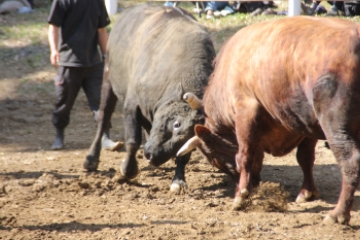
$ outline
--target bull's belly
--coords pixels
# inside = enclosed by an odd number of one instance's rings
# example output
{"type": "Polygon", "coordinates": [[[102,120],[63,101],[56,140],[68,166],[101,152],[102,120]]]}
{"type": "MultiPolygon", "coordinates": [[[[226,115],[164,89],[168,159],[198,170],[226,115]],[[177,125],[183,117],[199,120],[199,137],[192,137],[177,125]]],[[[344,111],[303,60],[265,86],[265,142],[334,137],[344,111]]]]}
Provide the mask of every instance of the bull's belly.
{"type": "Polygon", "coordinates": [[[306,104],[300,107],[297,105],[299,109],[295,109],[291,106],[286,106],[282,109],[277,109],[270,117],[270,114],[264,116],[261,123],[262,127],[260,146],[265,152],[273,155],[274,156],[282,156],[287,154],[299,145],[304,138],[320,139],[325,140],[325,135],[315,115],[311,110],[311,106],[306,104]],[[289,109],[287,111],[283,109],[289,109]]]}
{"type": "Polygon", "coordinates": [[[268,134],[264,136],[261,140],[260,144],[260,148],[265,152],[274,156],[283,156],[289,153],[301,143],[301,142],[305,137],[300,135],[296,135],[288,133],[286,134],[281,134],[278,132],[273,131],[272,134],[268,134]]]}
{"type": "Polygon", "coordinates": [[[324,135],[321,129],[319,128],[310,129],[310,131],[306,131],[303,129],[295,129],[291,132],[283,127],[277,127],[279,128],[274,128],[270,131],[266,132],[262,137],[260,143],[260,148],[265,152],[274,156],[283,156],[289,153],[294,149],[306,138],[321,139],[325,139],[324,135]]]}

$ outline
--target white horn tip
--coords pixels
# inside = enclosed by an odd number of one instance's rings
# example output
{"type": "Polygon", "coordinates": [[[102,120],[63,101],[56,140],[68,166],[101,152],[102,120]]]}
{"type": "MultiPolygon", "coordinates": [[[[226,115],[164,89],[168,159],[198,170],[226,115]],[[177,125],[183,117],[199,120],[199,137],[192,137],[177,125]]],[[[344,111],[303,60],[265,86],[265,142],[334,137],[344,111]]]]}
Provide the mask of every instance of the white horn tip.
{"type": "Polygon", "coordinates": [[[190,95],[190,93],[186,93],[183,95],[183,99],[184,101],[188,100],[188,99],[190,95]]]}
{"type": "Polygon", "coordinates": [[[190,152],[194,149],[200,145],[200,141],[198,137],[196,136],[195,136],[190,139],[182,146],[178,152],[177,151],[176,157],[181,157],[190,152]]]}

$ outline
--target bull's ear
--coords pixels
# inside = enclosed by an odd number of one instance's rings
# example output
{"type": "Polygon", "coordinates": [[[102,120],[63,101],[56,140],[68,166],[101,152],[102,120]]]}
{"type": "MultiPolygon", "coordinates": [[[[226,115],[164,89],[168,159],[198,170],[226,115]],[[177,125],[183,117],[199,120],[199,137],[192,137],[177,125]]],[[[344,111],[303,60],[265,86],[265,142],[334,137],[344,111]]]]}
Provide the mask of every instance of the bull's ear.
{"type": "Polygon", "coordinates": [[[199,138],[203,139],[209,137],[211,135],[211,131],[206,127],[202,125],[197,124],[194,129],[195,133],[199,138]]]}
{"type": "Polygon", "coordinates": [[[185,93],[185,91],[183,87],[181,82],[177,85],[177,89],[176,92],[177,90],[177,95],[179,98],[179,100],[183,100],[183,96],[185,93]]]}

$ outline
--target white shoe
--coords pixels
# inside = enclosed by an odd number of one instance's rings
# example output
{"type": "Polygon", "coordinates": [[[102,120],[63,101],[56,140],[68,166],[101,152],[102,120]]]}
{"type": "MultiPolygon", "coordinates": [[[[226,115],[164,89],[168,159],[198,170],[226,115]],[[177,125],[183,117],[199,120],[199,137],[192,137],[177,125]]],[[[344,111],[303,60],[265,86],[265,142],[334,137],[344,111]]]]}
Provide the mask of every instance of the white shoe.
{"type": "Polygon", "coordinates": [[[198,14],[198,13],[202,13],[204,11],[202,9],[198,8],[194,8],[193,11],[193,13],[198,14]]]}
{"type": "Polygon", "coordinates": [[[212,10],[208,10],[207,13],[206,18],[207,20],[212,19],[214,19],[215,18],[214,13],[212,10]]]}
{"type": "Polygon", "coordinates": [[[210,14],[207,14],[206,17],[207,20],[214,19],[215,18],[214,15],[210,14]]]}
{"type": "Polygon", "coordinates": [[[219,11],[215,11],[214,14],[215,17],[217,18],[221,16],[221,12],[219,11]]]}
{"type": "Polygon", "coordinates": [[[224,17],[231,14],[232,13],[228,10],[222,10],[221,13],[222,16],[224,17]]]}

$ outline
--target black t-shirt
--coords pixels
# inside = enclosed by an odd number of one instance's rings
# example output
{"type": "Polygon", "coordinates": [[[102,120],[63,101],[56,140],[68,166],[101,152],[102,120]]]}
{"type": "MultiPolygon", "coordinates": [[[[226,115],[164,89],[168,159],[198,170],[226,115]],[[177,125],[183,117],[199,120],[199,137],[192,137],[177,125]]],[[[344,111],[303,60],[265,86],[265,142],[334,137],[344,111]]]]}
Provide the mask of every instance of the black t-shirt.
{"type": "Polygon", "coordinates": [[[48,23],[56,26],[60,28],[59,44],[60,60],[58,64],[61,66],[80,67],[86,67],[93,66],[100,63],[102,61],[98,47],[98,28],[106,27],[110,22],[105,5],[104,0],[54,0],[52,6],[48,20],[48,23]]]}

